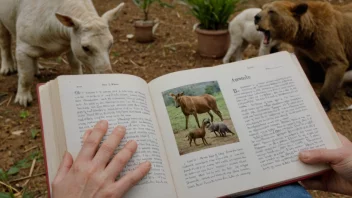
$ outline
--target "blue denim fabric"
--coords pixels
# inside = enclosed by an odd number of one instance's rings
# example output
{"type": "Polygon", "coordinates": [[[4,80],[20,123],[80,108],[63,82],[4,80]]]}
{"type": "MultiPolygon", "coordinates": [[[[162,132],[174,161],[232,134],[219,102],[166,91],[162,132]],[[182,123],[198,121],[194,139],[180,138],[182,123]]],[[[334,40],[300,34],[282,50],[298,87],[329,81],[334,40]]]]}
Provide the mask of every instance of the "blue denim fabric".
{"type": "Polygon", "coordinates": [[[255,194],[247,196],[245,196],[243,197],[250,198],[312,198],[312,197],[302,186],[297,183],[293,183],[295,184],[292,184],[280,187],[262,192],[255,194]]]}

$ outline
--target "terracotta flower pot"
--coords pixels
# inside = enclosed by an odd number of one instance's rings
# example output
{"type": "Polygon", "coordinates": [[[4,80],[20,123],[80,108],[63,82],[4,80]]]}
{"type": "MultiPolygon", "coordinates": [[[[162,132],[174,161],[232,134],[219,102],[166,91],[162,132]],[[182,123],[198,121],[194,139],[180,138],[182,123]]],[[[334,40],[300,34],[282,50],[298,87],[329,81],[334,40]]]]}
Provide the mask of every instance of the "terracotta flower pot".
{"type": "Polygon", "coordinates": [[[154,22],[152,21],[148,21],[138,20],[140,21],[136,21],[134,25],[135,29],[135,38],[137,42],[144,43],[152,42],[154,39],[152,29],[153,31],[154,22]]]}
{"type": "Polygon", "coordinates": [[[225,30],[207,30],[201,29],[197,27],[196,31],[198,35],[198,51],[202,57],[220,58],[223,57],[226,53],[229,46],[229,33],[227,29],[225,30]]]}

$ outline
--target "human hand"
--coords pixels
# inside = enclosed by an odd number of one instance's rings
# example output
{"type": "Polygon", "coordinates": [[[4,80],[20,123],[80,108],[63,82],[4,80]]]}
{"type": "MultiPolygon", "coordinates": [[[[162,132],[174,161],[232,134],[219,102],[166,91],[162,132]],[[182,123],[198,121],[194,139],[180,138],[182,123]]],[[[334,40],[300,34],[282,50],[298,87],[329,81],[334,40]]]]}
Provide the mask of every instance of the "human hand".
{"type": "Polygon", "coordinates": [[[332,170],[325,173],[317,178],[314,178],[302,181],[301,182],[306,189],[315,190],[319,190],[331,192],[339,193],[347,195],[352,195],[352,143],[345,137],[339,133],[338,134],[343,146],[341,148],[328,150],[329,149],[319,149],[307,151],[302,151],[299,156],[300,160],[305,163],[310,164],[328,163],[331,166],[332,170]]]}
{"type": "Polygon", "coordinates": [[[136,184],[148,173],[151,168],[150,162],[145,162],[141,164],[134,170],[128,173],[119,180],[115,181],[116,178],[136,151],[137,147],[137,143],[134,141],[127,142],[123,149],[116,154],[110,162],[110,159],[125,134],[125,127],[117,126],[99,148],[99,144],[106,133],[108,128],[108,121],[99,121],[92,130],[87,130],[83,138],[83,145],[74,163],[72,156],[67,152],[66,152],[52,185],[53,192],[52,193],[54,198],[101,197],[109,197],[120,198],[132,187],[136,184]]]}

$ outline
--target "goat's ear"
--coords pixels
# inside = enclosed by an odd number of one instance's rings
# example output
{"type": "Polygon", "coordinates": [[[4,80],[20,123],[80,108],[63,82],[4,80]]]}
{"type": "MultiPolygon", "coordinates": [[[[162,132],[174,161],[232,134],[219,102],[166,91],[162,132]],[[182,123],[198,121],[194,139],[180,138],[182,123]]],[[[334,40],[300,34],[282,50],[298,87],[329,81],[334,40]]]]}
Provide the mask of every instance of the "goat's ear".
{"type": "Polygon", "coordinates": [[[296,16],[301,16],[307,12],[308,8],[308,4],[306,3],[299,3],[294,6],[293,7],[291,10],[292,13],[296,16]]]}
{"type": "Polygon", "coordinates": [[[174,97],[176,96],[172,93],[168,94],[172,97],[174,97]]]}
{"type": "Polygon", "coordinates": [[[60,24],[62,24],[67,27],[71,27],[78,28],[81,23],[79,19],[76,19],[72,17],[64,15],[59,13],[55,13],[56,18],[62,23],[60,24]]]}
{"type": "Polygon", "coordinates": [[[178,95],[181,96],[185,95],[184,94],[184,92],[182,92],[178,95]]]}
{"type": "Polygon", "coordinates": [[[124,3],[120,3],[118,6],[106,12],[102,15],[102,17],[106,23],[110,23],[109,22],[116,19],[124,6],[124,3]]]}

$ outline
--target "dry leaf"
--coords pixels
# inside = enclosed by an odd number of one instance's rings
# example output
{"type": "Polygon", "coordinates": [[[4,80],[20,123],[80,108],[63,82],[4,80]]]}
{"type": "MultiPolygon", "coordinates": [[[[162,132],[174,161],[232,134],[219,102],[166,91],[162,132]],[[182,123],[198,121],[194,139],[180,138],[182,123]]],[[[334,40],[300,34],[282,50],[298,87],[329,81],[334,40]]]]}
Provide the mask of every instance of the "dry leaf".
{"type": "Polygon", "coordinates": [[[127,33],[126,38],[131,39],[135,36],[132,34],[128,34],[127,33]]]}
{"type": "Polygon", "coordinates": [[[24,131],[23,130],[19,130],[17,131],[11,132],[11,134],[16,135],[21,135],[24,131]]]}

